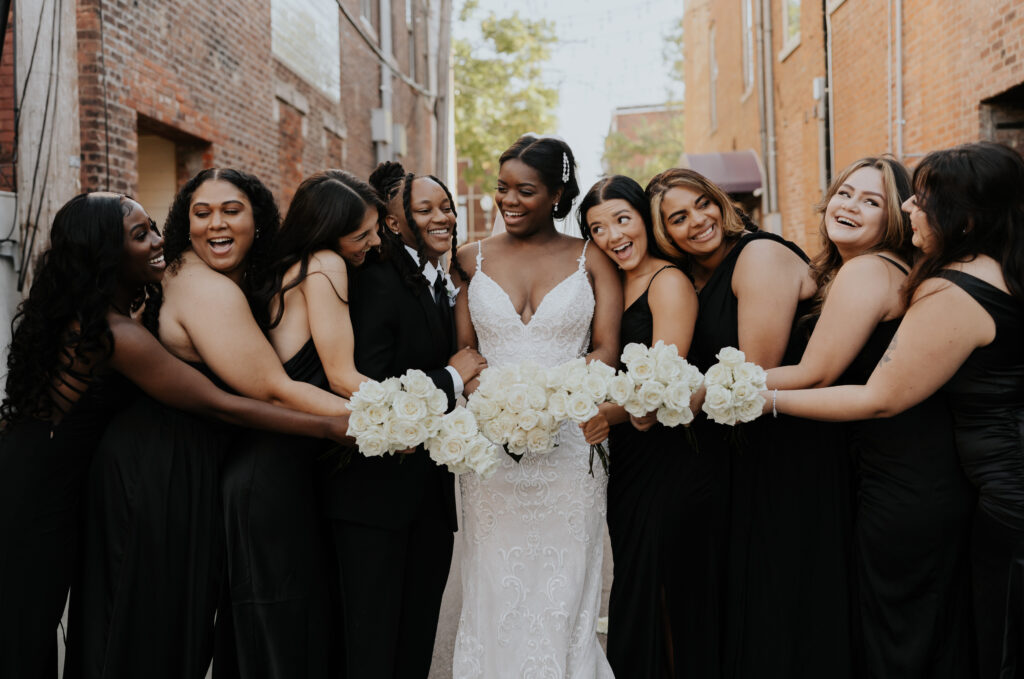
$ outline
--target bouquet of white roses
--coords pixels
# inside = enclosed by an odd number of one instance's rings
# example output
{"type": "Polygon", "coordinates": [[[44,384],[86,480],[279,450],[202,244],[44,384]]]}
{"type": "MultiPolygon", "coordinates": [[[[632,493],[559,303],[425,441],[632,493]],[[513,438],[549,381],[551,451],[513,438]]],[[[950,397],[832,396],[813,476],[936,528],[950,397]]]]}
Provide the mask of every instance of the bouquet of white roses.
{"type": "Polygon", "coordinates": [[[447,395],[421,370],[411,370],[401,377],[388,378],[381,382],[370,380],[364,381],[350,400],[349,408],[352,412],[349,421],[348,433],[355,439],[360,452],[365,456],[372,457],[416,447],[438,434],[448,403],[447,395]]]}
{"type": "MultiPolygon", "coordinates": [[[[582,425],[598,414],[598,405],[608,400],[609,387],[615,376],[615,369],[597,360],[587,363],[584,358],[578,358],[547,370],[547,385],[553,390],[549,398],[548,411],[556,422],[570,420],[582,425]]],[[[599,443],[591,446],[590,470],[593,474],[593,456],[598,456],[606,473],[608,469],[608,456],[603,444],[599,443]]]]}
{"type": "Polygon", "coordinates": [[[499,461],[497,447],[480,434],[474,414],[462,406],[459,406],[442,418],[439,433],[426,442],[426,447],[432,460],[438,464],[443,465],[457,475],[471,470],[484,478],[489,478],[497,468],[499,461]]]}
{"type": "Polygon", "coordinates": [[[703,409],[715,422],[732,426],[739,422],[749,422],[761,415],[765,400],[760,394],[766,387],[766,372],[759,366],[745,360],[745,353],[733,347],[725,347],[715,356],[720,361],[709,368],[705,375],[706,393],[703,409]]]}
{"type": "Polygon", "coordinates": [[[642,417],[650,412],[656,412],[657,421],[668,427],[690,424],[694,416],[689,404],[693,393],[705,381],[699,370],[679,356],[676,346],[659,340],[652,348],[635,342],[624,347],[621,359],[627,370],[615,376],[609,386],[609,400],[623,407],[633,417],[642,417]]]}
{"type": "Polygon", "coordinates": [[[480,386],[469,396],[467,404],[479,423],[481,432],[492,442],[503,447],[509,455],[518,461],[528,452],[536,454],[550,452],[557,444],[558,423],[548,411],[548,401],[552,390],[548,385],[547,372],[534,362],[526,362],[521,364],[489,367],[480,373],[480,386]]]}

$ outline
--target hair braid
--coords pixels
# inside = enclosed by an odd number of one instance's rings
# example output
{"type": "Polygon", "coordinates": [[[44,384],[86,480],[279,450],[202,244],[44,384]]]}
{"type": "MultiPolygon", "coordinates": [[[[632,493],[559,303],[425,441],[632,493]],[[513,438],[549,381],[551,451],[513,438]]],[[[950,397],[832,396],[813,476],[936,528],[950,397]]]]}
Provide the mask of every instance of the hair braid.
{"type": "MultiPolygon", "coordinates": [[[[458,261],[457,254],[458,241],[457,234],[457,223],[455,228],[453,229],[451,245],[451,262],[450,266],[455,269],[463,280],[469,280],[469,276],[458,261]]],[[[449,203],[453,216],[458,217],[458,215],[455,202],[449,189],[439,178],[433,175],[428,176],[439,185],[444,191],[449,203]]]]}

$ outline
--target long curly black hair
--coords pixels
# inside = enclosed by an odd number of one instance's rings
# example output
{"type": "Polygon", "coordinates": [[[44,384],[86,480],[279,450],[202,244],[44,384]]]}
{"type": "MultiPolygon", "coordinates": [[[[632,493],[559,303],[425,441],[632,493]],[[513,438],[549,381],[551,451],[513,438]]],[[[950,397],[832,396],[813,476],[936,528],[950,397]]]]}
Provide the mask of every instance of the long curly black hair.
{"type": "MultiPolygon", "coordinates": [[[[268,268],[273,258],[273,243],[280,228],[281,218],[275,199],[269,189],[255,176],[239,170],[230,168],[209,168],[201,171],[184,184],[175,197],[168,214],[164,229],[164,254],[169,272],[180,266],[182,255],[191,248],[189,215],[193,194],[205,182],[211,180],[222,180],[231,183],[247,196],[252,208],[255,228],[254,240],[246,259],[246,267],[241,287],[249,302],[251,310],[256,313],[255,292],[265,284],[268,268]]],[[[162,299],[149,300],[143,313],[143,322],[150,330],[155,330],[162,299]]]]}
{"type": "MultiPolygon", "coordinates": [[[[411,193],[414,180],[418,178],[414,173],[406,173],[402,165],[393,161],[388,161],[379,165],[370,176],[369,181],[380,196],[382,206],[379,211],[382,244],[381,249],[382,257],[394,259],[404,246],[401,236],[394,233],[386,227],[385,220],[389,213],[390,203],[396,196],[401,195],[403,215],[406,222],[410,227],[416,241],[416,247],[420,262],[418,268],[409,267],[403,280],[409,288],[416,289],[422,287],[423,281],[422,272],[426,265],[425,244],[420,230],[416,228],[411,206],[411,193]]],[[[452,232],[451,251],[451,267],[455,269],[465,281],[469,277],[459,263],[457,256],[458,241],[457,228],[452,232]]],[[[451,208],[453,215],[457,218],[456,204],[449,189],[440,179],[433,175],[425,175],[443,189],[451,208]]],[[[405,261],[399,257],[397,261],[405,261]]]]}
{"type": "Polygon", "coordinates": [[[306,277],[310,255],[325,250],[339,251],[339,239],[359,229],[368,209],[378,214],[382,204],[374,189],[351,173],[335,169],[330,169],[313,175],[305,179],[296,190],[287,214],[270,250],[271,259],[267,264],[262,286],[253,293],[253,314],[265,333],[279,323],[284,311],[283,299],[286,292],[300,284],[306,277]],[[282,286],[285,273],[297,262],[301,263],[298,277],[282,286]],[[279,300],[276,313],[271,317],[270,308],[275,297],[279,300]]]}
{"type": "Polygon", "coordinates": [[[33,280],[28,296],[20,305],[13,321],[13,336],[7,362],[6,395],[0,407],[0,419],[4,428],[28,418],[51,420],[61,411],[61,404],[55,401],[54,388],[76,357],[88,357],[91,367],[85,374],[75,373],[76,380],[88,383],[113,351],[113,337],[106,317],[120,282],[119,274],[124,248],[124,197],[116,194],[80,194],[67,202],[56,214],[50,234],[50,246],[37,258],[33,280]]]}

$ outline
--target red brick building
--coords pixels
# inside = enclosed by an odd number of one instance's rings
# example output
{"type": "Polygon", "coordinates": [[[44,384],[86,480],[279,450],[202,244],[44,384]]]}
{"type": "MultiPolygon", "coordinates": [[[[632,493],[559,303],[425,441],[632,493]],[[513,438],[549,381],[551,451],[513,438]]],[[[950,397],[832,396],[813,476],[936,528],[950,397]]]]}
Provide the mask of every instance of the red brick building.
{"type": "Polygon", "coordinates": [[[729,0],[689,0],[684,15],[687,114],[686,147],[688,154],[753,150],[763,169],[763,185],[759,193],[765,226],[780,231],[809,251],[818,249],[815,206],[834,173],[861,156],[889,152],[911,166],[926,152],[977,139],[994,139],[1024,149],[1024,8],[1017,0],[729,0]]]}
{"type": "Polygon", "coordinates": [[[636,143],[652,138],[657,138],[664,144],[670,144],[664,155],[681,157],[683,151],[681,139],[678,148],[671,148],[673,132],[681,128],[684,111],[682,104],[676,103],[664,103],[660,104],[618,107],[614,110],[605,141],[605,157],[602,162],[605,174],[623,173],[635,178],[643,185],[655,174],[665,167],[656,161],[651,165],[652,158],[638,152],[628,159],[618,159],[617,167],[610,167],[607,156],[608,150],[616,135],[620,135],[628,141],[636,143]]]}

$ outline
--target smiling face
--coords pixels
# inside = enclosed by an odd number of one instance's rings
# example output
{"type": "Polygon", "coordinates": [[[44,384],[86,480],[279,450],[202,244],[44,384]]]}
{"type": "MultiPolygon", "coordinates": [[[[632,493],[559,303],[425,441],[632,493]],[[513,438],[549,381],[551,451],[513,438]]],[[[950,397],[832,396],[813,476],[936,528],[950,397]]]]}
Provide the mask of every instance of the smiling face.
{"type": "Polygon", "coordinates": [[[202,183],[193,194],[189,209],[189,230],[192,249],[209,267],[228,276],[237,283],[241,282],[245,269],[246,259],[255,239],[255,226],[252,206],[246,195],[232,183],[222,179],[211,179],[202,183]]]}
{"type": "Polygon", "coordinates": [[[420,177],[413,180],[410,196],[410,210],[414,223],[410,226],[405,218],[405,211],[402,204],[402,191],[398,194],[389,206],[388,227],[400,234],[403,243],[412,248],[417,249],[417,243],[415,229],[423,239],[425,256],[431,263],[436,265],[438,259],[450,250],[456,223],[456,216],[450,200],[443,187],[429,177],[420,177]]]}
{"type": "Polygon", "coordinates": [[[507,232],[515,236],[525,236],[553,224],[552,212],[561,195],[561,189],[552,193],[544,183],[539,173],[521,160],[512,158],[506,161],[500,166],[496,192],[494,197],[495,203],[504,221],[507,232]]]}
{"type": "Polygon", "coordinates": [[[339,252],[348,263],[354,266],[359,266],[365,262],[366,255],[370,249],[379,246],[381,242],[378,232],[378,216],[376,208],[372,206],[367,206],[361,224],[356,230],[341,237],[338,244],[339,252]]]}
{"type": "Polygon", "coordinates": [[[598,204],[588,210],[585,219],[595,244],[624,271],[635,269],[647,256],[647,234],[645,225],[641,216],[626,200],[615,198],[598,204]]]}
{"type": "Polygon", "coordinates": [[[163,254],[163,239],[157,227],[141,205],[133,200],[125,198],[122,202],[122,210],[124,214],[124,253],[121,268],[122,279],[131,287],[162,281],[166,265],[163,254]]]}
{"type": "Polygon", "coordinates": [[[924,210],[920,208],[917,195],[913,195],[903,203],[901,207],[910,217],[912,233],[912,245],[927,254],[931,254],[934,247],[934,233],[929,219],[924,210]]]}
{"type": "Polygon", "coordinates": [[[828,239],[834,243],[844,259],[858,255],[881,242],[886,228],[887,210],[882,173],[874,167],[863,167],[852,173],[828,200],[825,211],[825,226],[828,239]]]}
{"type": "Polygon", "coordinates": [[[698,257],[711,255],[725,243],[722,214],[718,205],[706,194],[684,186],[677,186],[667,190],[662,199],[660,209],[666,232],[673,243],[683,252],[698,257]]]}

